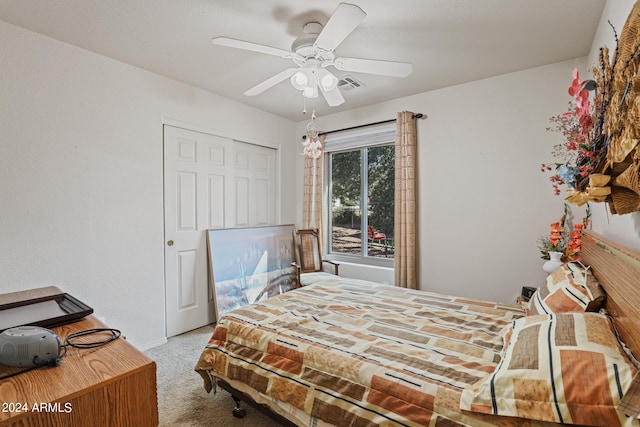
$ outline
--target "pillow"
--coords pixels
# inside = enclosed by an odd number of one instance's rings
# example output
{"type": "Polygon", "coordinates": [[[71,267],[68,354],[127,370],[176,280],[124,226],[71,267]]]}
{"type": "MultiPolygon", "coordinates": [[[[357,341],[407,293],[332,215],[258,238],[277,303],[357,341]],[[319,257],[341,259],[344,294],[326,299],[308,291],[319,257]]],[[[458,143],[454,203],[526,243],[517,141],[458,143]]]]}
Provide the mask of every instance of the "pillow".
{"type": "Polygon", "coordinates": [[[577,263],[567,263],[549,275],[543,285],[535,291],[529,302],[528,309],[526,309],[527,315],[573,312],[583,312],[587,311],[596,312],[604,305],[605,295],[600,285],[589,271],[577,263]]]}
{"type": "Polygon", "coordinates": [[[640,426],[640,420],[627,417],[616,408],[637,372],[622,349],[608,318],[598,313],[564,313],[556,315],[541,315],[524,317],[513,322],[509,343],[504,352],[502,360],[491,374],[463,391],[460,408],[469,411],[561,423],[597,426],[640,426]]]}
{"type": "Polygon", "coordinates": [[[627,415],[631,417],[640,418],[640,373],[636,373],[636,374],[631,385],[627,390],[623,398],[618,405],[618,409],[627,415]]]}

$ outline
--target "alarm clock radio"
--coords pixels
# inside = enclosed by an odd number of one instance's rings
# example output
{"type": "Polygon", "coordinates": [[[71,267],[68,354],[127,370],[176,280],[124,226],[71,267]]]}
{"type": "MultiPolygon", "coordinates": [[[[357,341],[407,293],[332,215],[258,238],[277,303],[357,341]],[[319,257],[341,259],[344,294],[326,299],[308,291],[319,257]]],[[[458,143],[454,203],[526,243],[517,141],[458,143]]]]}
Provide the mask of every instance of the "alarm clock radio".
{"type": "Polygon", "coordinates": [[[522,287],[522,291],[521,295],[522,297],[525,301],[529,301],[537,289],[538,288],[525,286],[526,287],[522,287]]]}
{"type": "Polygon", "coordinates": [[[20,326],[7,329],[0,333],[0,364],[16,367],[29,367],[49,365],[56,366],[58,363],[62,347],[58,336],[52,331],[48,329],[36,326],[20,326]]]}

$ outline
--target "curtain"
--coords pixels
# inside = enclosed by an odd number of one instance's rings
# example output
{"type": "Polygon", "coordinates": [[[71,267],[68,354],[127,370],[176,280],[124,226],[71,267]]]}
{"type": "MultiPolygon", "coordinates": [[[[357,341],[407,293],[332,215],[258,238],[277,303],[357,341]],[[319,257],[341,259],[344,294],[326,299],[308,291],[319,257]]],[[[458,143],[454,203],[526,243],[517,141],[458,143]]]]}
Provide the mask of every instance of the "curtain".
{"type": "Polygon", "coordinates": [[[395,209],[394,213],[395,277],[395,286],[417,289],[417,270],[416,260],[417,256],[416,237],[416,157],[417,135],[416,123],[412,112],[397,112],[395,152],[395,209]]]}
{"type": "MultiPolygon", "coordinates": [[[[322,199],[323,165],[324,154],[317,158],[305,157],[304,181],[303,196],[303,210],[302,229],[317,228],[321,234],[322,226],[322,199]]],[[[323,146],[325,136],[321,135],[318,139],[323,146]]],[[[319,239],[322,243],[322,238],[319,239]]]]}

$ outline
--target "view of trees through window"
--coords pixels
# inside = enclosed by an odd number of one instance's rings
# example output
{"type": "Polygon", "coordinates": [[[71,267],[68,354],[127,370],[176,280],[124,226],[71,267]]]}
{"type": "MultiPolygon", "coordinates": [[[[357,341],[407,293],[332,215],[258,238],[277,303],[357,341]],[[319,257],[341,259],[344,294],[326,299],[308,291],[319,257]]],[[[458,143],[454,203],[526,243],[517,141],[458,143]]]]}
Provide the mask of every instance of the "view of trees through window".
{"type": "Polygon", "coordinates": [[[394,194],[395,162],[393,145],[385,145],[358,149],[350,151],[331,153],[331,187],[331,249],[333,253],[352,254],[374,257],[393,258],[394,250],[394,194]]]}

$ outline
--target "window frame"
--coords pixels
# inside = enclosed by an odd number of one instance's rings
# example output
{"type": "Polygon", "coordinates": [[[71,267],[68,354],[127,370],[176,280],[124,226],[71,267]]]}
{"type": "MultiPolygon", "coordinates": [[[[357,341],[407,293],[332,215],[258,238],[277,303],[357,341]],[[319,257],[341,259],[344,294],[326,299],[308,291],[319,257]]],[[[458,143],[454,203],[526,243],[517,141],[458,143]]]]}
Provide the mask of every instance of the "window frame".
{"type": "MultiPolygon", "coordinates": [[[[332,184],[331,180],[332,164],[332,154],[360,150],[360,174],[361,178],[360,189],[361,196],[368,194],[368,162],[367,149],[372,147],[395,145],[395,123],[379,126],[372,126],[351,131],[328,135],[325,140],[324,163],[324,177],[325,207],[323,215],[325,219],[324,245],[327,259],[348,263],[394,268],[395,264],[395,258],[384,258],[365,255],[368,245],[367,237],[362,238],[363,250],[361,254],[349,254],[332,251],[332,184]]],[[[368,211],[361,206],[361,210],[367,213],[362,215],[361,224],[361,230],[362,236],[367,236],[368,223],[368,211]]]]}

